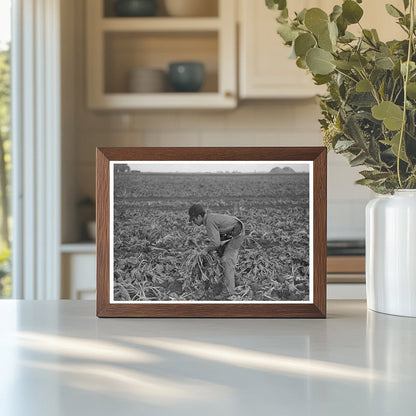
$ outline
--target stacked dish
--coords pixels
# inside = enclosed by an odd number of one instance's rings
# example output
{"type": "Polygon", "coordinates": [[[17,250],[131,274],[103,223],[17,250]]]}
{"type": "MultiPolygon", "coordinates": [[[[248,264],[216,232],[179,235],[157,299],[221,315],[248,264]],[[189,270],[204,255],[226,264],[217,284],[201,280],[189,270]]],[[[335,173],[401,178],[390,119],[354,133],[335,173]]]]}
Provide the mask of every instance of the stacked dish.
{"type": "Polygon", "coordinates": [[[167,79],[166,72],[160,69],[146,68],[137,68],[130,71],[128,79],[128,91],[132,93],[159,93],[167,91],[167,79]]]}
{"type": "Polygon", "coordinates": [[[168,15],[175,17],[180,17],[217,16],[218,14],[218,5],[216,0],[165,0],[165,7],[168,15]]]}

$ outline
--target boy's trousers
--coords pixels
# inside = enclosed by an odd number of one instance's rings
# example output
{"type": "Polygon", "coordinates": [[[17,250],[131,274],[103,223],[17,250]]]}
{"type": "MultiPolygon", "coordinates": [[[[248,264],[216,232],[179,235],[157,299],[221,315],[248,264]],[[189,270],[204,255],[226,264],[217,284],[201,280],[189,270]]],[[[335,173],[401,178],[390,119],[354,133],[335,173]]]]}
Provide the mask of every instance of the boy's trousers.
{"type": "Polygon", "coordinates": [[[237,263],[238,255],[239,250],[244,240],[245,236],[245,228],[243,223],[241,233],[237,236],[232,238],[227,244],[225,248],[224,253],[221,259],[221,263],[224,269],[224,282],[227,289],[230,295],[233,295],[235,292],[235,268],[237,263]]]}

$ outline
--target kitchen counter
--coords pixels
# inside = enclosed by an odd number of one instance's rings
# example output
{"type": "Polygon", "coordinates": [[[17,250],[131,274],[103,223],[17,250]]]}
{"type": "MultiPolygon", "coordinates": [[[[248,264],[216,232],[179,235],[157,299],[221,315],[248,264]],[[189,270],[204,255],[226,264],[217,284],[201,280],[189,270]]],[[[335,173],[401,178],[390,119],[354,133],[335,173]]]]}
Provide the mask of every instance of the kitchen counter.
{"type": "Polygon", "coordinates": [[[329,301],[327,320],[283,319],[101,319],[95,318],[95,301],[0,301],[0,414],[5,416],[126,415],[282,415],[415,415],[416,363],[416,319],[391,316],[368,311],[364,301],[329,301]]]}

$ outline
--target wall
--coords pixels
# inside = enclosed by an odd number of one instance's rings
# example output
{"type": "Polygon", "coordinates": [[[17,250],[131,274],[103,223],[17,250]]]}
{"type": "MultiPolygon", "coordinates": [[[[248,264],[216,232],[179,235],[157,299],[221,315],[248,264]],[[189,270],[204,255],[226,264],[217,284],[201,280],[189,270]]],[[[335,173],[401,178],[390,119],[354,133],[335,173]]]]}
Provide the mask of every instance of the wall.
{"type": "MultiPolygon", "coordinates": [[[[86,109],[85,102],[85,29],[83,0],[74,0],[75,40],[69,41],[70,48],[64,48],[64,61],[68,67],[64,68],[64,89],[68,94],[68,102],[73,102],[74,111],[70,119],[70,133],[65,136],[66,143],[63,147],[64,187],[70,191],[64,193],[63,214],[64,218],[74,212],[76,201],[85,195],[93,196],[95,191],[95,147],[100,146],[306,146],[321,145],[321,135],[318,122],[319,108],[315,100],[265,101],[251,101],[241,102],[238,108],[232,111],[151,111],[129,112],[93,112],[86,109]]],[[[367,201],[372,197],[372,193],[365,188],[354,185],[359,169],[351,169],[343,158],[330,153],[328,163],[328,238],[359,238],[364,236],[364,208],[367,201]]],[[[74,227],[68,226],[63,231],[63,242],[75,240],[74,227]]]]}

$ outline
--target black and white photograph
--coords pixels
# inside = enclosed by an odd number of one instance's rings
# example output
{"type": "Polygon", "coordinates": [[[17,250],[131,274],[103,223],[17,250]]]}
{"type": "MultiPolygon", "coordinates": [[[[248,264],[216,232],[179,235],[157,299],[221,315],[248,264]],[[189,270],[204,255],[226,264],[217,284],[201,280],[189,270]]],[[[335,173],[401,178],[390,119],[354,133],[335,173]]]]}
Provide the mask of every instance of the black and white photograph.
{"type": "Polygon", "coordinates": [[[228,161],[224,162],[202,161],[111,161],[110,166],[110,303],[158,302],[163,303],[180,302],[313,303],[313,231],[312,227],[313,163],[306,161],[228,161]]]}

